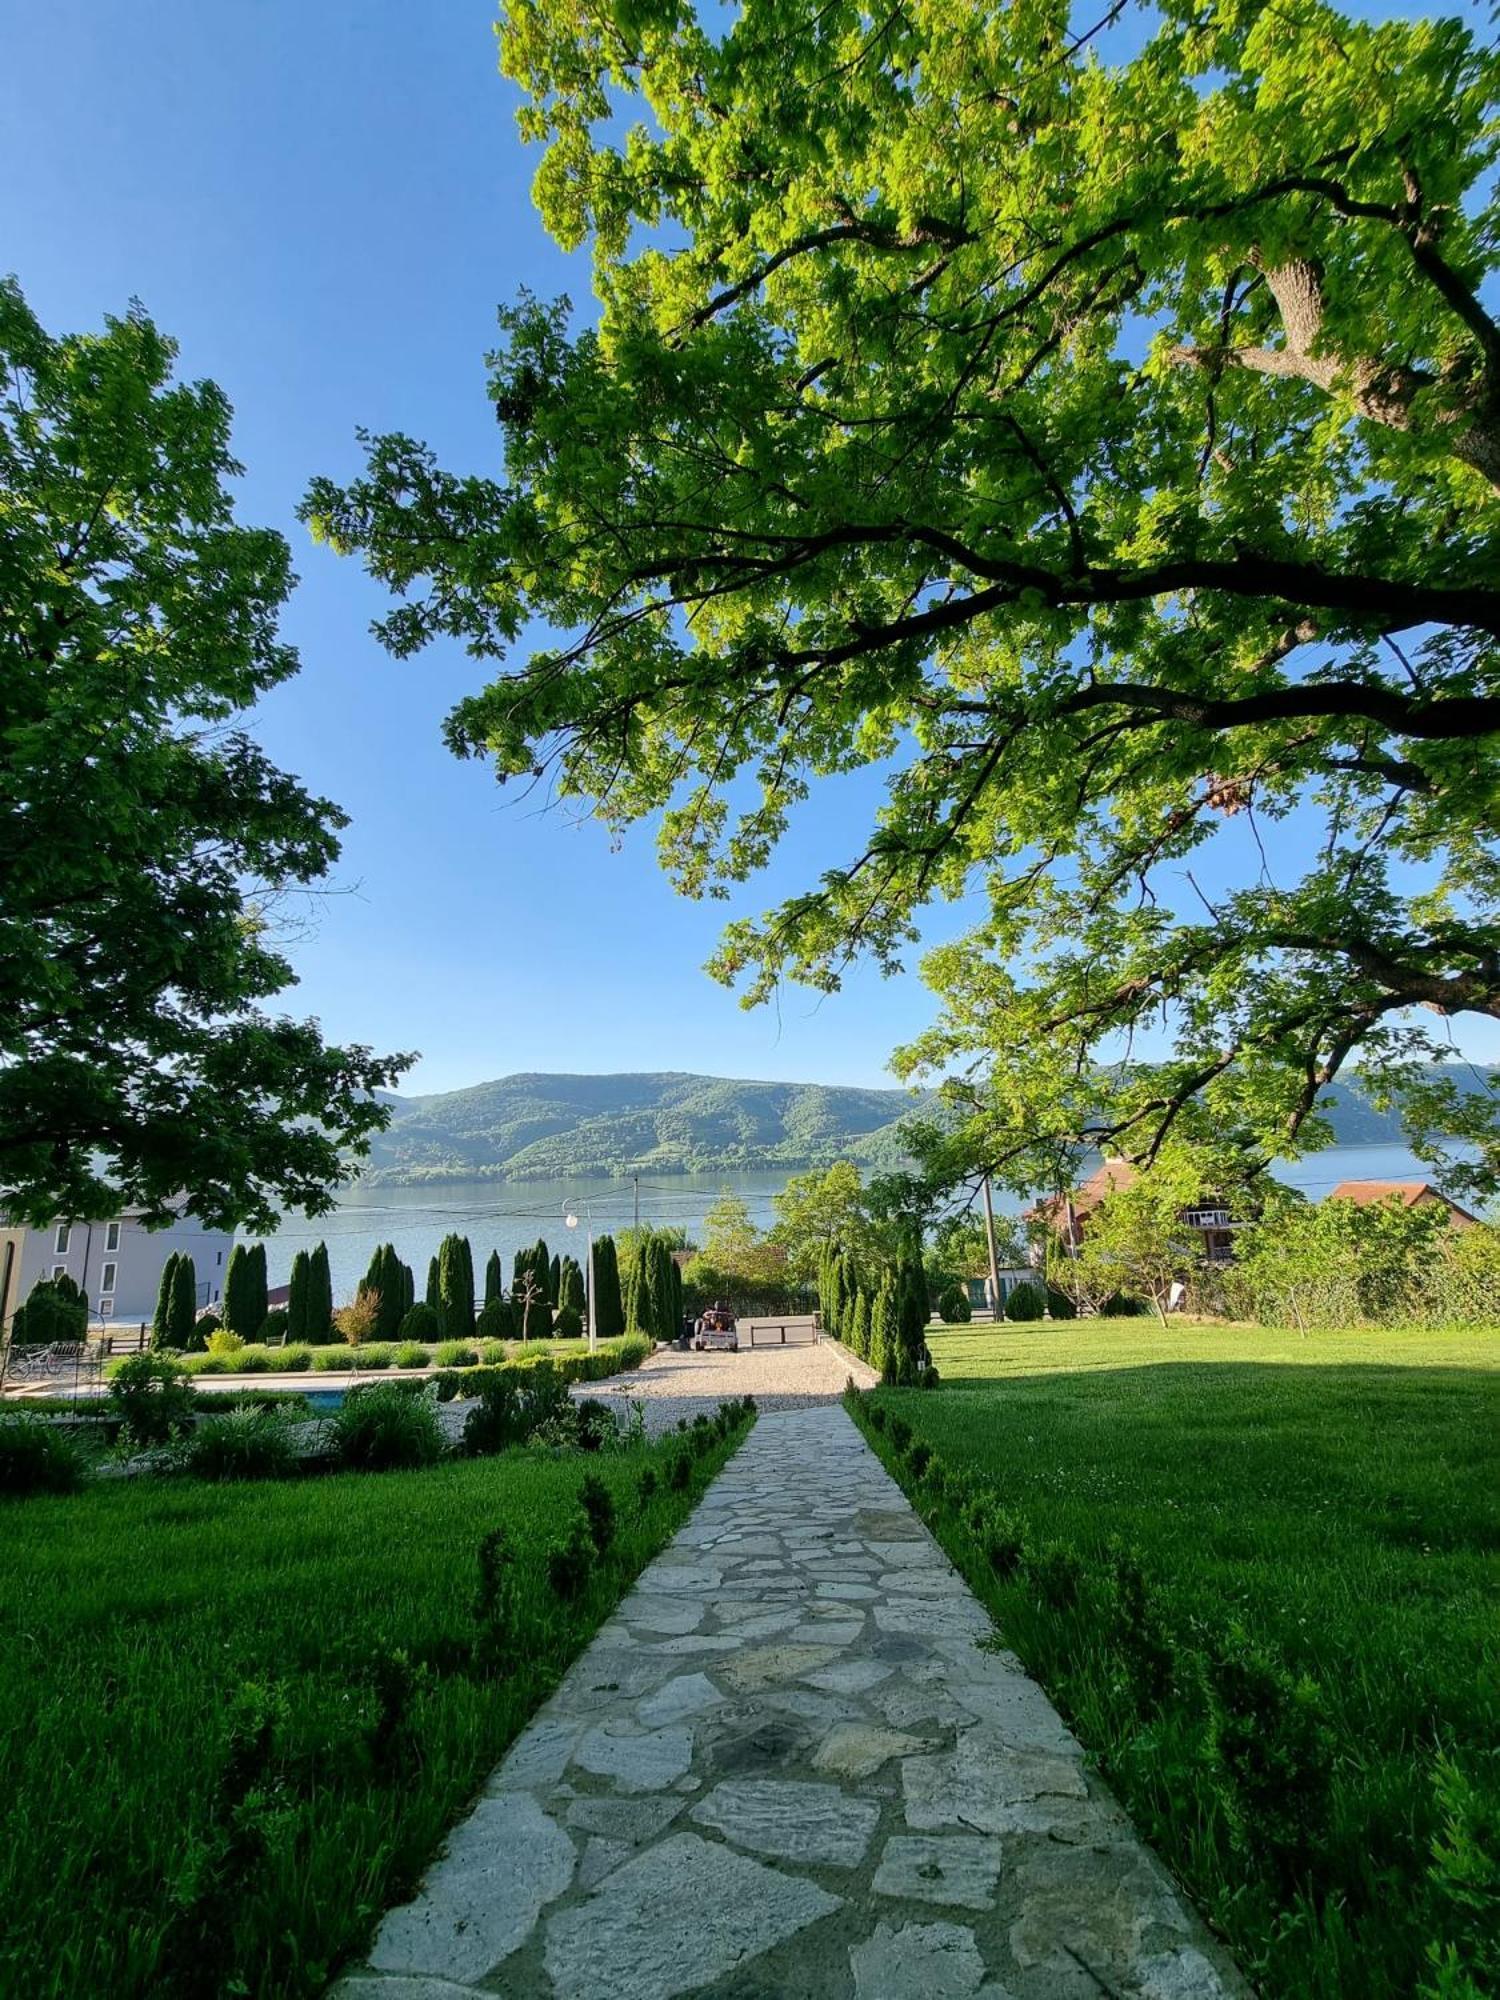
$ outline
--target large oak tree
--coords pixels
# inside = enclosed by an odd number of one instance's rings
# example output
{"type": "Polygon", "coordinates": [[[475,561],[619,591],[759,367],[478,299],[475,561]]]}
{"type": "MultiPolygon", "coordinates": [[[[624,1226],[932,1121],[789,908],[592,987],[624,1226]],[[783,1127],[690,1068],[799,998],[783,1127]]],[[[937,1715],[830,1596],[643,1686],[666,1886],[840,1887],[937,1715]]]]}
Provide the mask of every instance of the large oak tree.
{"type": "Polygon", "coordinates": [[[759,998],[784,974],[829,987],[854,951],[895,964],[924,902],[983,887],[985,920],[929,966],[944,1014],[907,1061],[956,1075],[974,1158],[1020,1166],[1084,1136],[1148,1158],[1182,1124],[1283,1149],[1317,1136],[1317,1093],[1356,1055],[1422,1126],[1489,1127],[1492,1097],[1457,1107],[1426,1071],[1447,1018],[1500,1015],[1495,829],[1500,707],[1500,328],[1493,310],[1497,61],[1457,20],[1355,21],[1318,2],[1112,5],[1095,20],[1053,0],[964,5],[757,0],[712,17],[682,0],[511,0],[502,20],[502,64],[525,92],[522,131],[545,146],[535,193],[557,240],[592,247],[598,325],[525,298],[506,312],[491,379],[505,462],[494,477],[454,477],[410,437],[374,437],[362,478],[313,486],[307,515],[338,548],[358,550],[403,599],[381,629],[398,654],[456,635],[495,675],[450,718],[451,744],[515,777],[541,769],[616,825],[660,812],[664,860],[688,893],[720,893],[763,863],[813,782],[863,764],[889,765],[889,800],[846,864],[761,920],[731,923],[715,969],[759,998]],[[1293,813],[1295,867],[1259,863],[1258,827],[1293,813]],[[559,636],[517,648],[531,618],[559,636]],[[1249,865],[1221,879],[1237,836],[1249,865]]]}
{"type": "Polygon", "coordinates": [[[298,670],[276,622],[293,582],[285,539],[233,519],[228,404],[215,386],[172,381],[173,347],[138,309],[93,335],[54,339],[42,329],[13,280],[0,283],[0,1212],[19,1217],[102,1216],[134,1203],[160,1219],[186,1194],[206,1223],[269,1225],[280,1208],[326,1209],[347,1159],[388,1116],[370,1092],[395,1081],[408,1059],[325,1043],[316,1023],[269,1015],[261,1005],[292,980],[274,938],[276,904],[322,879],[336,857],[344,814],[276,768],[238,723],[257,697],[298,670]]]}

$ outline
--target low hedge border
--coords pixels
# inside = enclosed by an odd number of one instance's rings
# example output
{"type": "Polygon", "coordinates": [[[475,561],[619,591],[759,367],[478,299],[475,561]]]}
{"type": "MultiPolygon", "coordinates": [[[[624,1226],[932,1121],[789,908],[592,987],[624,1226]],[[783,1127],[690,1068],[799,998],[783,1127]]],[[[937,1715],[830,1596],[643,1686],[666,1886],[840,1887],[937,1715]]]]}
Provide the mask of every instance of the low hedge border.
{"type": "MultiPolygon", "coordinates": [[[[461,1369],[446,1367],[437,1359],[449,1342],[427,1347],[427,1361],[420,1369],[401,1359],[401,1344],[377,1343],[311,1347],[296,1344],[281,1348],[248,1346],[229,1354],[171,1353],[169,1357],[189,1376],[254,1374],[372,1372],[400,1371],[423,1383],[445,1380],[456,1372],[488,1379],[499,1367],[529,1368],[551,1361],[567,1382],[592,1381],[639,1367],[652,1351],[652,1343],[642,1335],[626,1335],[591,1352],[581,1343],[576,1350],[547,1349],[533,1354],[511,1351],[501,1342],[453,1343],[480,1356],[498,1355],[461,1369]]],[[[106,1377],[113,1375],[129,1356],[114,1356],[106,1366],[106,1377]]],[[[440,1387],[440,1400],[450,1400],[440,1387]]]]}

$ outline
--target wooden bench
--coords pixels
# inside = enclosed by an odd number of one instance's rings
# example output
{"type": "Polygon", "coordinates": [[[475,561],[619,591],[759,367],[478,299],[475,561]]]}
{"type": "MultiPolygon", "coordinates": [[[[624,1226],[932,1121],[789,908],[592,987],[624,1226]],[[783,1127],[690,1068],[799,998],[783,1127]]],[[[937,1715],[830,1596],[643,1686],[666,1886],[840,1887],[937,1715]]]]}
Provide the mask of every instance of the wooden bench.
{"type": "Polygon", "coordinates": [[[742,1344],[752,1348],[757,1346],[815,1344],[820,1338],[820,1322],[817,1314],[741,1319],[736,1328],[742,1344]]]}

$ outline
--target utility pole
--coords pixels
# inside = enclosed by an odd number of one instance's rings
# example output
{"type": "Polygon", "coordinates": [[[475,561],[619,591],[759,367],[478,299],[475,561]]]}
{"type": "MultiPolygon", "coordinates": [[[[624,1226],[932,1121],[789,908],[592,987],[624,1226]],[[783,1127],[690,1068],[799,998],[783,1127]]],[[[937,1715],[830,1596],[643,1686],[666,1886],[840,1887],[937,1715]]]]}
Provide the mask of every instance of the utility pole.
{"type": "Polygon", "coordinates": [[[990,1178],[987,1172],[982,1181],[989,1268],[989,1282],[992,1314],[997,1323],[1000,1317],[1000,1285],[996,1238],[990,1178]]]}
{"type": "Polygon", "coordinates": [[[632,1175],[634,1187],[634,1228],[637,1233],[640,1227],[640,1197],[639,1174],[632,1175]]]}

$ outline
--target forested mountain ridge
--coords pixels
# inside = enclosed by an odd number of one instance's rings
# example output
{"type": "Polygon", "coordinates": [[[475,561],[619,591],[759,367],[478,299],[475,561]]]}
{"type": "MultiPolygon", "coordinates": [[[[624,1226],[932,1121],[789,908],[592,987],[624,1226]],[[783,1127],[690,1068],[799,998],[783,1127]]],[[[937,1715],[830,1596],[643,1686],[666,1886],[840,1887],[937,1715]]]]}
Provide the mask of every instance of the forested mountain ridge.
{"type": "MultiPolygon", "coordinates": [[[[779,1168],[795,1171],[851,1158],[872,1172],[892,1170],[904,1161],[899,1125],[921,1102],[905,1090],[741,1080],[672,1072],[596,1074],[519,1073],[455,1091],[421,1096],[380,1095],[393,1111],[391,1127],[375,1138],[363,1178],[380,1184],[494,1178],[517,1180],[643,1172],[659,1174],[779,1168]]],[[[1327,1098],[1335,1139],[1341,1146],[1404,1142],[1398,1119],[1374,1109],[1355,1080],[1334,1086],[1327,1098]]],[[[1493,1087],[1495,1072],[1452,1064],[1455,1079],[1473,1089],[1493,1087]]]]}
{"type": "Polygon", "coordinates": [[[381,1183],[482,1178],[531,1179],[640,1171],[660,1174],[784,1167],[791,1171],[852,1158],[875,1172],[895,1166],[902,1157],[896,1126],[918,1101],[907,1091],[743,1080],[669,1072],[596,1075],[522,1073],[447,1093],[418,1097],[386,1096],[393,1113],[391,1127],[375,1139],[364,1179],[381,1183]]]}

